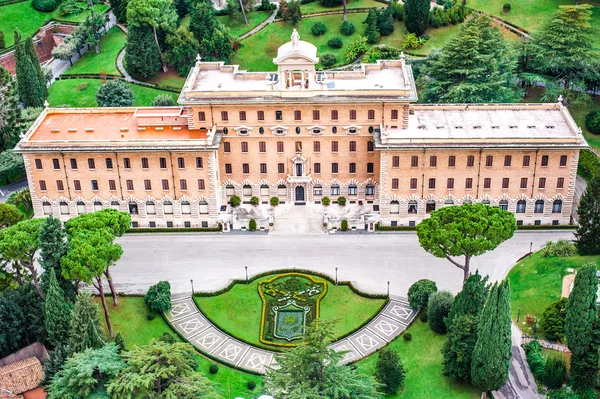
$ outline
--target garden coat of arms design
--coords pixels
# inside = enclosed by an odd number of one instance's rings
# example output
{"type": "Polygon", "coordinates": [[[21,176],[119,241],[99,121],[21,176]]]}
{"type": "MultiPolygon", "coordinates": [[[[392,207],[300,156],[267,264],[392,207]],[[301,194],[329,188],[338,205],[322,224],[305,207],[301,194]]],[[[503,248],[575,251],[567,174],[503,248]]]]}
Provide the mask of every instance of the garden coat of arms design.
{"type": "Polygon", "coordinates": [[[287,273],[259,283],[258,290],[263,303],[260,337],[260,341],[266,344],[281,346],[293,346],[292,341],[302,338],[305,331],[306,326],[319,317],[319,308],[320,302],[327,292],[327,284],[323,281],[318,281],[308,275],[297,273],[287,273]]]}

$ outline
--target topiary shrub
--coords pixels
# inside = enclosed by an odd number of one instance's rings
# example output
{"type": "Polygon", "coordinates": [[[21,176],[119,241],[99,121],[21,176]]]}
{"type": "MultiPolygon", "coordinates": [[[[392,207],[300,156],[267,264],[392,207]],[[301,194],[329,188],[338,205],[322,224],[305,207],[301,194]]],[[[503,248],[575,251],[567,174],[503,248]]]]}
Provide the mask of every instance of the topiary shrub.
{"type": "Polygon", "coordinates": [[[253,380],[249,380],[247,384],[248,389],[251,390],[255,389],[256,385],[256,382],[253,380]]]}
{"type": "Polygon", "coordinates": [[[557,389],[561,387],[566,381],[567,377],[567,367],[566,360],[561,356],[549,356],[546,360],[544,371],[545,374],[544,383],[549,389],[557,389]]]}
{"type": "Polygon", "coordinates": [[[149,312],[147,316],[147,320],[150,321],[154,320],[156,317],[157,316],[156,313],[152,312],[149,312]]]}
{"type": "Polygon", "coordinates": [[[162,332],[164,333],[160,336],[159,341],[164,342],[169,344],[173,344],[177,342],[177,340],[174,335],[168,332],[162,332]]]}
{"type": "Polygon", "coordinates": [[[327,206],[330,205],[331,201],[329,197],[323,197],[321,201],[323,205],[327,206]]]}
{"type": "Polygon", "coordinates": [[[382,384],[384,392],[388,394],[395,394],[398,390],[403,388],[406,375],[406,371],[398,353],[387,346],[379,351],[376,366],[375,377],[378,382],[382,384]]]}
{"type": "Polygon", "coordinates": [[[278,197],[275,196],[270,198],[270,204],[273,206],[277,206],[279,203],[280,202],[278,197]]]}
{"type": "Polygon", "coordinates": [[[343,41],[341,37],[335,37],[329,40],[328,41],[328,46],[332,48],[342,48],[343,46],[343,41]]]}
{"type": "Polygon", "coordinates": [[[144,298],[145,303],[146,303],[151,311],[157,313],[161,312],[165,312],[171,309],[170,288],[170,283],[167,281],[160,281],[160,282],[150,287],[147,292],[144,298]]]}
{"type": "Polygon", "coordinates": [[[235,195],[231,197],[230,196],[230,201],[229,201],[232,207],[236,207],[240,205],[241,201],[240,197],[235,195]]]}
{"type": "Polygon", "coordinates": [[[322,22],[316,22],[311,28],[311,32],[316,36],[322,35],[326,32],[327,28],[325,24],[322,22]]]}
{"type": "Polygon", "coordinates": [[[251,231],[255,231],[257,227],[257,224],[255,219],[250,219],[249,224],[249,230],[251,231]]]}
{"type": "Polygon", "coordinates": [[[561,298],[560,300],[552,303],[545,309],[542,315],[540,326],[544,331],[545,338],[552,341],[563,342],[565,337],[564,325],[566,316],[566,308],[568,300],[567,298],[561,298]]]}
{"type": "Polygon", "coordinates": [[[250,203],[255,206],[259,205],[260,200],[259,199],[258,197],[254,196],[252,197],[251,198],[250,203]]]}
{"type": "Polygon", "coordinates": [[[211,364],[209,368],[209,372],[212,374],[217,374],[219,369],[218,365],[216,364],[211,364]]]}
{"type": "Polygon", "coordinates": [[[554,242],[552,241],[548,241],[545,247],[540,251],[540,255],[544,257],[567,257],[574,256],[577,252],[576,246],[570,241],[563,239],[561,239],[554,242]]]}
{"type": "Polygon", "coordinates": [[[421,279],[416,282],[409,288],[408,295],[409,302],[412,308],[421,308],[427,306],[429,299],[430,295],[437,291],[437,287],[435,282],[431,280],[425,279],[421,279]]]}
{"type": "Polygon", "coordinates": [[[450,291],[440,291],[439,292],[435,292],[430,296],[428,304],[428,320],[431,330],[439,334],[445,334],[447,331],[444,320],[448,315],[453,302],[454,297],[450,291]]]}
{"type": "Polygon", "coordinates": [[[340,3],[342,2],[339,0],[320,0],[320,4],[325,7],[334,7],[340,3]]]}
{"type": "Polygon", "coordinates": [[[411,341],[412,337],[411,333],[404,333],[403,335],[403,339],[406,341],[411,341]]]}
{"type": "Polygon", "coordinates": [[[168,94],[159,94],[153,99],[152,106],[157,106],[155,107],[164,106],[174,106],[176,105],[174,100],[172,96],[168,94]]]}
{"type": "Polygon", "coordinates": [[[542,355],[541,346],[537,340],[534,340],[524,345],[524,349],[526,353],[528,363],[532,372],[537,382],[543,382],[545,378],[545,361],[542,355]]]}
{"type": "Polygon", "coordinates": [[[341,223],[341,230],[343,231],[347,231],[348,229],[348,221],[345,219],[343,219],[341,223]]]}
{"type": "Polygon", "coordinates": [[[43,12],[50,12],[54,11],[58,8],[59,2],[60,1],[54,0],[32,0],[32,5],[35,10],[43,12]]]}
{"type": "Polygon", "coordinates": [[[321,56],[320,61],[324,68],[329,68],[333,66],[337,61],[337,58],[332,54],[328,53],[321,56]]]}
{"type": "Polygon", "coordinates": [[[77,86],[77,90],[80,91],[84,91],[88,89],[89,85],[89,83],[87,82],[83,82],[77,86]]]}
{"type": "Polygon", "coordinates": [[[428,311],[426,307],[422,309],[419,315],[419,318],[421,322],[426,323],[428,322],[428,311]]]}
{"type": "Polygon", "coordinates": [[[96,100],[99,107],[125,107],[132,106],[134,102],[134,97],[132,89],[130,87],[120,80],[114,79],[100,86],[96,95],[96,100]]]}
{"type": "Polygon", "coordinates": [[[338,197],[337,201],[338,205],[343,206],[345,206],[346,202],[346,198],[342,196],[341,196],[339,197],[338,197]]]}
{"type": "Polygon", "coordinates": [[[354,24],[348,21],[344,21],[341,25],[340,30],[341,33],[346,36],[350,36],[355,33],[356,28],[354,24]]]}
{"type": "Polygon", "coordinates": [[[503,5],[503,12],[507,13],[511,11],[511,5],[510,3],[506,3],[504,4],[503,5]]]}
{"type": "Polygon", "coordinates": [[[600,110],[592,110],[586,115],[585,120],[585,125],[589,132],[593,133],[594,134],[600,134],[600,110]]]}

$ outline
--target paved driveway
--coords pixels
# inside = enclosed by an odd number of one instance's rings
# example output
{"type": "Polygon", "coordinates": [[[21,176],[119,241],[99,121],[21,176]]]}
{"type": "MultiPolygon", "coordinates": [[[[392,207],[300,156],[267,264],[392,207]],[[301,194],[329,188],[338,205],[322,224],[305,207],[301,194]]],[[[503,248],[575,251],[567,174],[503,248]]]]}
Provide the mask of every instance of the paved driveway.
{"type": "MultiPolygon", "coordinates": [[[[415,233],[395,234],[341,234],[333,235],[317,234],[291,235],[233,234],[144,234],[128,235],[118,240],[125,252],[112,272],[117,291],[129,293],[144,293],[149,286],[161,280],[169,280],[174,293],[191,291],[190,279],[194,280],[194,290],[215,290],[224,286],[232,278],[244,278],[246,265],[250,275],[269,270],[294,267],[315,270],[334,276],[337,266],[340,280],[352,280],[357,282],[359,287],[370,292],[386,293],[388,280],[392,294],[406,296],[409,286],[420,278],[428,278],[436,281],[440,289],[459,291],[462,283],[462,271],[443,259],[438,259],[421,250],[415,233]]],[[[528,251],[532,242],[534,250],[538,249],[547,241],[561,238],[572,239],[574,235],[569,231],[516,232],[514,237],[493,251],[473,260],[472,271],[478,268],[481,273],[490,275],[493,280],[501,279],[514,263],[528,251]]]]}

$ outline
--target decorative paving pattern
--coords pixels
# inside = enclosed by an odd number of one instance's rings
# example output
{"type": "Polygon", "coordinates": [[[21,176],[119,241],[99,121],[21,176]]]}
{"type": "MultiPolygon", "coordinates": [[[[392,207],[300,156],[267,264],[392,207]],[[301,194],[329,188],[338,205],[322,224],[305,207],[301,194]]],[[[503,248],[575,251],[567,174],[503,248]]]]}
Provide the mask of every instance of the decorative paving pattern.
{"type": "MultiPolygon", "coordinates": [[[[224,362],[252,372],[265,373],[268,367],[276,367],[275,352],[260,349],[239,341],[221,331],[208,320],[198,309],[190,296],[182,297],[172,297],[173,308],[165,315],[171,325],[184,337],[201,352],[216,358],[224,362]]],[[[357,361],[373,353],[390,342],[402,333],[415,317],[417,312],[411,308],[406,299],[399,297],[390,297],[390,301],[382,311],[362,329],[343,339],[333,343],[329,347],[337,351],[346,351],[345,357],[340,361],[344,364],[357,361]]]]}

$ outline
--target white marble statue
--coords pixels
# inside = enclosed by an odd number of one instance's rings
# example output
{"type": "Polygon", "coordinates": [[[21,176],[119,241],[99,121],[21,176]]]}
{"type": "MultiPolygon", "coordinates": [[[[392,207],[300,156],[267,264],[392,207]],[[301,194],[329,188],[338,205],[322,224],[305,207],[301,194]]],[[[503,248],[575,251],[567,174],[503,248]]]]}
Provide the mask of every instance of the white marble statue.
{"type": "Polygon", "coordinates": [[[297,51],[298,50],[299,42],[300,37],[296,29],[293,29],[292,36],[291,34],[292,49],[293,51],[297,51]]]}

